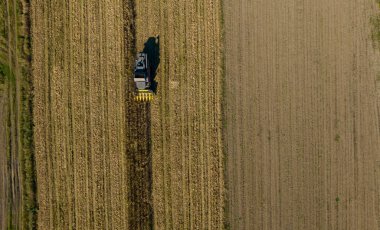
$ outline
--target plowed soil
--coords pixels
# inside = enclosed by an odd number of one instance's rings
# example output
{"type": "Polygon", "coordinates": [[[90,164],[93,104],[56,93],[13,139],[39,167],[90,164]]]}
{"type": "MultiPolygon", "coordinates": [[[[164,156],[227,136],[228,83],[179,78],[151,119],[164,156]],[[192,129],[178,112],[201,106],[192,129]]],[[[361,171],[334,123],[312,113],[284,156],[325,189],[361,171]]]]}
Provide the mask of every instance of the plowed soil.
{"type": "Polygon", "coordinates": [[[377,8],[374,0],[358,0],[354,1],[336,0],[307,1],[297,0],[253,1],[244,0],[225,1],[226,51],[226,142],[228,157],[228,213],[231,229],[380,229],[380,153],[379,114],[376,95],[376,73],[373,67],[380,64],[376,61],[371,39],[370,19],[377,8]]]}

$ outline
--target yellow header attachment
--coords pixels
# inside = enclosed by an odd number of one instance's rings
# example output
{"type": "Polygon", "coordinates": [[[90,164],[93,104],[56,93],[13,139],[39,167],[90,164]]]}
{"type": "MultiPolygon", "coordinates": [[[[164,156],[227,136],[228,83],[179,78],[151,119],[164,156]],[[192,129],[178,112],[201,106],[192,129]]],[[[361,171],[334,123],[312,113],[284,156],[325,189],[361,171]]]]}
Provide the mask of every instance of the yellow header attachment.
{"type": "Polygon", "coordinates": [[[145,102],[149,102],[153,100],[153,92],[150,90],[138,90],[135,96],[135,100],[138,101],[145,102]]]}

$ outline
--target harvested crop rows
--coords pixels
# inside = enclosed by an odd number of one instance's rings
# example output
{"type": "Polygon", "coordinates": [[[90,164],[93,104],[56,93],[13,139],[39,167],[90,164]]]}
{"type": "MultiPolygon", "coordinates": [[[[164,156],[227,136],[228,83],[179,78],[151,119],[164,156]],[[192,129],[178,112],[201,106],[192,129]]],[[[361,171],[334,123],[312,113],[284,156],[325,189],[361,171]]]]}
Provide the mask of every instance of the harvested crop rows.
{"type": "Polygon", "coordinates": [[[376,73],[373,69],[380,64],[375,58],[372,44],[370,19],[377,7],[374,0],[357,0],[353,1],[335,0],[307,1],[289,0],[261,1],[235,0],[225,2],[226,52],[226,114],[227,118],[226,139],[228,158],[228,213],[231,229],[380,229],[380,136],[375,83],[376,73]]]}
{"type": "Polygon", "coordinates": [[[221,30],[221,9],[220,2],[215,0],[197,1],[193,0],[189,1],[159,0],[146,1],[138,0],[136,4],[136,29],[137,51],[146,50],[153,60],[154,68],[158,67],[155,79],[157,86],[157,95],[151,105],[152,166],[154,225],[155,229],[219,229],[223,227],[224,180],[223,175],[223,161],[221,137],[221,91],[222,75],[221,30]]]}
{"type": "Polygon", "coordinates": [[[157,229],[221,228],[223,224],[223,204],[224,200],[223,163],[221,135],[221,82],[222,70],[221,47],[221,11],[219,2],[212,0],[203,2],[189,1],[137,1],[135,12],[133,1],[124,0],[90,1],[61,1],[49,2],[37,0],[32,2],[33,68],[35,94],[34,101],[34,114],[39,210],[38,227],[44,229],[56,229],[61,227],[92,229],[146,229],[154,225],[157,229]],[[133,82],[131,76],[135,51],[145,48],[156,58],[155,65],[158,69],[155,80],[158,84],[157,97],[151,105],[144,103],[138,104],[132,100],[133,82]],[[159,34],[159,44],[154,43],[151,37],[159,34]],[[136,35],[137,49],[132,42],[136,35]],[[148,41],[148,47],[143,46],[148,41]]]}
{"type": "MultiPolygon", "coordinates": [[[[126,153],[126,96],[124,42],[124,29],[123,6],[122,0],[90,1],[45,1],[37,0],[32,2],[32,16],[34,95],[35,150],[37,167],[39,212],[38,217],[38,228],[46,229],[128,229],[128,204],[128,167],[126,153]]],[[[131,107],[131,112],[136,111],[131,107]]]]}

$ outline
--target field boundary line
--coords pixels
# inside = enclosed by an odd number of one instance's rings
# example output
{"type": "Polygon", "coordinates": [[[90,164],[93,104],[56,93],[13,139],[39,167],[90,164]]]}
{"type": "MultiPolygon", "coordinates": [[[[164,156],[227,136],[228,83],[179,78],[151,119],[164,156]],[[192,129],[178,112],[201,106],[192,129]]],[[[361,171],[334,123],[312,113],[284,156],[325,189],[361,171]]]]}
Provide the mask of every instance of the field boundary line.
{"type": "MultiPolygon", "coordinates": [[[[74,217],[74,221],[76,224],[76,215],[77,211],[75,203],[76,201],[75,197],[76,185],[75,181],[76,177],[75,162],[76,157],[72,156],[70,158],[71,152],[75,152],[73,148],[73,140],[72,105],[72,96],[71,77],[73,76],[71,73],[72,67],[68,72],[66,68],[71,65],[71,49],[70,45],[68,48],[67,39],[69,37],[71,45],[71,33],[70,28],[67,28],[67,20],[71,26],[71,17],[67,14],[69,9],[70,2],[67,3],[63,3],[65,7],[62,7],[63,13],[63,29],[64,39],[63,45],[64,49],[63,54],[64,58],[63,63],[64,76],[67,80],[66,85],[64,84],[63,94],[67,94],[67,102],[63,102],[67,104],[67,113],[65,114],[66,122],[65,129],[66,127],[65,133],[67,136],[65,137],[66,141],[66,154],[64,158],[66,163],[64,163],[66,170],[65,174],[66,184],[66,193],[68,200],[68,216],[69,228],[72,229],[73,223],[72,217],[74,217]],[[69,176],[72,172],[73,177],[72,184],[69,176]],[[67,47],[70,51],[70,55],[67,54],[67,47]],[[72,208],[74,209],[74,213],[72,213],[72,208]],[[74,196],[71,196],[74,191],[74,196]],[[70,61],[67,63],[67,59],[70,61]],[[67,86],[67,92],[65,89],[67,86]],[[70,189],[75,189],[73,191],[70,189]],[[74,202],[71,201],[74,199],[74,202]],[[67,58],[69,56],[70,58],[67,58]]],[[[77,224],[74,225],[77,226],[77,224]]]]}

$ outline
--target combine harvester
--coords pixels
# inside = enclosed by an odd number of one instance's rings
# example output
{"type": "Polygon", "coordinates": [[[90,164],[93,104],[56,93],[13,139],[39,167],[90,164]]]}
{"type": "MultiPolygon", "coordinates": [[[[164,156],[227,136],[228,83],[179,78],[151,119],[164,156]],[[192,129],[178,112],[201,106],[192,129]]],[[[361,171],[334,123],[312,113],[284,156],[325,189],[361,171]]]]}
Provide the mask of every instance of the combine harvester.
{"type": "Polygon", "coordinates": [[[135,94],[134,97],[136,101],[149,102],[153,99],[154,92],[150,89],[152,83],[151,72],[150,64],[148,60],[148,55],[145,53],[138,53],[137,56],[135,63],[134,76],[134,80],[136,88],[135,94]]]}

